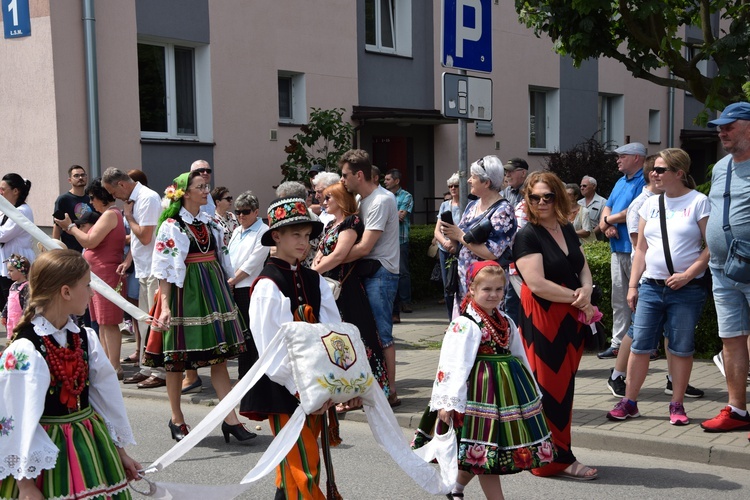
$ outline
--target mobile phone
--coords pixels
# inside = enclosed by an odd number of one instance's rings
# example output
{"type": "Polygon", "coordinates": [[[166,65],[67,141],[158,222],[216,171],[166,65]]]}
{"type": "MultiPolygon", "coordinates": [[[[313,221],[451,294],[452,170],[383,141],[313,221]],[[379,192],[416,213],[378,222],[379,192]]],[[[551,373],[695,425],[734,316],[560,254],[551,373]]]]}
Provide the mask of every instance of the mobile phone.
{"type": "Polygon", "coordinates": [[[440,214],[440,220],[444,222],[450,224],[454,224],[454,219],[453,221],[452,213],[449,211],[445,211],[440,214]]]}
{"type": "Polygon", "coordinates": [[[58,210],[53,213],[53,217],[58,220],[62,220],[65,219],[66,214],[65,212],[61,210],[58,210]]]}

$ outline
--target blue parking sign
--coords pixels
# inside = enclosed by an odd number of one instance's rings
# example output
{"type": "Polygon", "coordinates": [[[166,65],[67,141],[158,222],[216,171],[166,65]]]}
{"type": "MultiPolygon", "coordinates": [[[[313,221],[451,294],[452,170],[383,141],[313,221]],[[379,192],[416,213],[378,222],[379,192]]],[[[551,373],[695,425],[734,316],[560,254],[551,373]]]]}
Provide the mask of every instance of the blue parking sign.
{"type": "Polygon", "coordinates": [[[12,38],[31,36],[31,30],[29,4],[29,0],[2,0],[2,11],[4,30],[4,35],[5,39],[12,38]]]}
{"type": "Polygon", "coordinates": [[[445,67],[484,72],[492,72],[491,0],[442,0],[441,64],[445,67]]]}

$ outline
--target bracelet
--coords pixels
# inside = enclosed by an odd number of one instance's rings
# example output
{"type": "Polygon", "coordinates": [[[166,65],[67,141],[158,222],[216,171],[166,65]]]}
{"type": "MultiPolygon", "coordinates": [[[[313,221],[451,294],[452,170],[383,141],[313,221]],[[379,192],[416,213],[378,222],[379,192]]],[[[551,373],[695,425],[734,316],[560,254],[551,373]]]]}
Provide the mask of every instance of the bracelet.
{"type": "Polygon", "coordinates": [[[72,223],[67,227],[66,232],[70,232],[70,231],[75,225],[75,223],[72,223]]]}
{"type": "Polygon", "coordinates": [[[605,216],[603,219],[606,225],[611,226],[612,226],[612,224],[608,222],[608,216],[605,216]]]}

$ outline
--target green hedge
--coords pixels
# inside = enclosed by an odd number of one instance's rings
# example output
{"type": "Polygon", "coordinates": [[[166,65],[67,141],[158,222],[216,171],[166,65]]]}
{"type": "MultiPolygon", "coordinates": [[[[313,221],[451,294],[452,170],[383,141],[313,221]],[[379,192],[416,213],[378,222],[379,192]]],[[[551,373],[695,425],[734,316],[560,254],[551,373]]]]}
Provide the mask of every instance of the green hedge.
{"type": "MultiPolygon", "coordinates": [[[[409,265],[411,277],[412,296],[414,300],[436,299],[442,296],[441,285],[428,279],[437,260],[427,257],[427,250],[433,237],[434,225],[415,225],[411,227],[409,265]]],[[[602,298],[598,306],[604,315],[604,323],[611,331],[612,323],[610,257],[610,248],[607,242],[596,242],[584,245],[584,250],[595,282],[602,289],[602,298]]],[[[721,350],[721,342],[718,336],[718,330],[716,316],[712,294],[710,292],[696,330],[696,358],[709,358],[721,350]]]]}
{"type": "MultiPolygon", "coordinates": [[[[601,287],[603,294],[599,307],[604,315],[603,321],[611,331],[612,325],[610,255],[610,245],[604,241],[584,245],[584,249],[593,277],[594,283],[601,287]]],[[[718,330],[716,314],[713,299],[713,295],[709,293],[700,319],[696,329],[695,339],[696,347],[695,358],[710,358],[721,350],[721,342],[718,336],[718,330]]]]}

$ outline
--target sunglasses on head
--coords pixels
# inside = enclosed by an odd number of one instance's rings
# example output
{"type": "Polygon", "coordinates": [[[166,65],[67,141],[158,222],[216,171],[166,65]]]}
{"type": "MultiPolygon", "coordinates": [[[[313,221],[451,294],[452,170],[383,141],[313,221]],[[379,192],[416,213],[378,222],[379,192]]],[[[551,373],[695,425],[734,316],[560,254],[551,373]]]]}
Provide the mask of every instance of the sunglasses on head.
{"type": "Polygon", "coordinates": [[[212,173],[212,169],[210,168],[199,168],[194,171],[196,171],[200,174],[210,174],[212,173]]]}
{"type": "Polygon", "coordinates": [[[532,204],[539,204],[542,200],[546,203],[554,202],[556,196],[554,192],[549,192],[542,195],[529,194],[529,199],[532,204]]]}
{"type": "Polygon", "coordinates": [[[240,209],[242,210],[237,210],[234,212],[238,215],[249,215],[253,213],[255,211],[251,209],[240,209]]]}
{"type": "Polygon", "coordinates": [[[657,174],[661,175],[665,173],[670,170],[669,168],[661,167],[653,167],[652,172],[657,174]]]}

